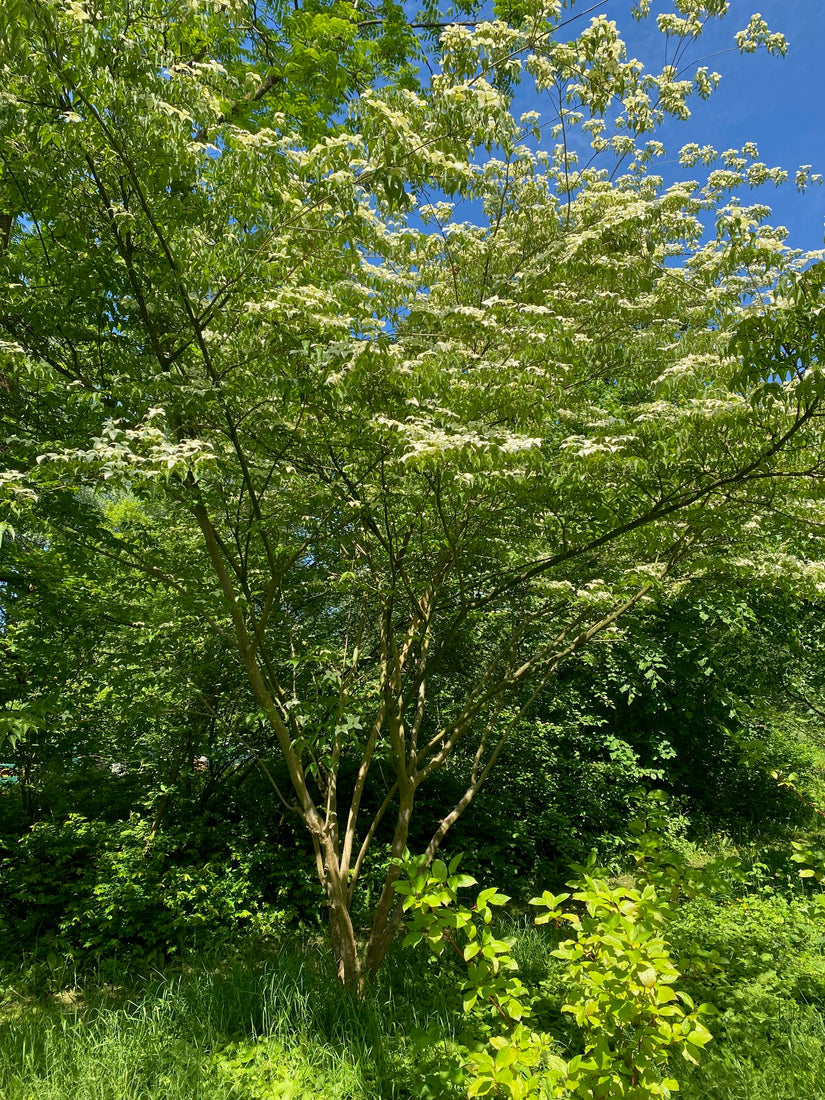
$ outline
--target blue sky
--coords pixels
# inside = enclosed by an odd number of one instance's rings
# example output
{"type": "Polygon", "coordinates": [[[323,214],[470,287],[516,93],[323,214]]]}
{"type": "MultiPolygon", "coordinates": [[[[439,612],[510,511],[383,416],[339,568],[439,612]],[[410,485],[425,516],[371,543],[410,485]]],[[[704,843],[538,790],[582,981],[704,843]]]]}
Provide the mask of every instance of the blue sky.
{"type": "MultiPolygon", "coordinates": [[[[812,164],[812,171],[825,173],[825,0],[731,0],[729,15],[720,23],[716,22],[690,55],[723,75],[721,85],[708,102],[695,101],[690,121],[670,124],[659,135],[668,149],[669,156],[652,169],[668,177],[678,166],[667,167],[684,143],[711,144],[720,150],[740,146],[747,141],[756,141],[763,162],[788,168],[792,177],[799,164],[812,164]],[[734,32],[745,27],[752,13],[759,10],[772,30],[784,32],[790,47],[785,59],[759,54],[740,56],[733,43],[734,32]]],[[[761,189],[753,200],[768,203],[773,209],[772,223],[785,225],[790,231],[788,245],[805,249],[822,249],[825,224],[825,187],[813,186],[805,195],[798,194],[792,181],[781,188],[761,189]]],[[[637,26],[630,17],[631,0],[607,0],[595,10],[616,21],[628,44],[628,53],[653,67],[663,62],[663,40],[651,21],[637,26]]],[[[672,10],[673,4],[654,0],[654,10],[672,10]]],[[[579,7],[590,7],[590,3],[579,2],[579,7]]]]}

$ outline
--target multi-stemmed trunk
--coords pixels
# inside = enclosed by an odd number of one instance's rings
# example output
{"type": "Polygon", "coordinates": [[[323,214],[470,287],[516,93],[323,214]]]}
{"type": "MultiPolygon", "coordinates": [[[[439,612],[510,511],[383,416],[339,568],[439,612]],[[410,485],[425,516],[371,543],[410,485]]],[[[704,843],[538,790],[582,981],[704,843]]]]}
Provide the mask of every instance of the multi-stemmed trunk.
{"type": "MultiPolygon", "coordinates": [[[[347,853],[351,852],[351,845],[343,845],[344,860],[336,848],[329,830],[317,831],[317,817],[316,828],[310,827],[316,854],[318,873],[326,893],[331,945],[336,961],[339,980],[346,986],[359,989],[381,966],[400,926],[402,911],[394,888],[400,871],[394,861],[388,865],[381,893],[374,909],[365,942],[361,943],[352,919],[352,911],[357,881],[352,878],[347,853]]],[[[414,790],[410,783],[401,797],[391,848],[393,860],[402,857],[406,846],[413,804],[414,790]]]]}
{"type": "MultiPolygon", "coordinates": [[[[649,585],[588,623],[579,618],[567,622],[555,637],[519,658],[528,621],[538,622],[544,608],[522,618],[511,628],[498,653],[482,666],[456,709],[425,736],[428,684],[433,670],[431,630],[438,594],[454,562],[449,551],[436,560],[425,593],[407,602],[404,615],[395,616],[391,598],[381,606],[377,625],[380,638],[380,676],[373,722],[360,748],[355,786],[346,813],[339,816],[338,785],[340,763],[345,750],[341,736],[336,730],[329,763],[319,768],[311,789],[304,753],[307,730],[296,720],[286,694],[275,678],[273,657],[264,650],[266,615],[249,620],[229,572],[220,542],[204,505],[200,501],[193,510],[230,613],[237,650],[253,694],[276,739],[288,771],[293,794],[291,806],[300,815],[312,839],[318,878],[326,893],[331,942],[341,982],[357,988],[382,965],[403,915],[395,890],[400,861],[407,847],[415,797],[419,787],[448,761],[459,742],[473,736],[465,790],[452,807],[447,807],[424,852],[430,862],[450,829],[486,781],[515,725],[522,720],[559,664],[617,620],[645,594],[649,585]],[[388,867],[362,952],[352,920],[353,903],[363,865],[386,811],[396,805],[388,867]],[[364,832],[361,824],[362,799],[378,745],[388,753],[394,780],[364,832]],[[504,717],[504,703],[522,688],[521,705],[504,717]]],[[[461,613],[449,624],[439,646],[442,653],[461,623],[461,613]]],[[[287,800],[275,784],[279,799],[287,800]]]]}

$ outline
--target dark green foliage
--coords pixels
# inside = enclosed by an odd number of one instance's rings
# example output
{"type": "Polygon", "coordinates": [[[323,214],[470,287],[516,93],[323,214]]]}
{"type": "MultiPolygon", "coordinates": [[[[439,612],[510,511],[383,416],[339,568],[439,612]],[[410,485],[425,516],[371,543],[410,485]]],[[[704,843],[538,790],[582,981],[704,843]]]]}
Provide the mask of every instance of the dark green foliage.
{"type": "MultiPolygon", "coordinates": [[[[571,862],[582,861],[595,845],[608,859],[621,845],[626,822],[634,811],[641,786],[660,779],[660,772],[643,766],[631,747],[611,733],[570,723],[535,720],[516,733],[502,755],[500,771],[450,833],[450,850],[465,852],[465,865],[473,874],[494,877],[512,895],[526,898],[537,884],[563,881],[571,862]]],[[[422,797],[425,807],[431,798],[433,816],[455,790],[443,790],[449,782],[449,775],[422,797]]]]}
{"type": "Polygon", "coordinates": [[[61,824],[41,822],[24,835],[4,860],[0,873],[8,902],[3,921],[3,944],[6,954],[16,945],[24,945],[25,960],[62,956],[82,964],[98,958],[116,955],[158,960],[187,941],[197,942],[199,932],[209,937],[226,936],[252,915],[246,909],[248,883],[242,869],[228,861],[223,867],[195,860],[185,849],[185,839],[167,834],[148,849],[148,827],[136,819],[119,823],[93,822],[74,814],[61,824]]]}
{"type": "Polygon", "coordinates": [[[317,905],[308,904],[307,892],[317,904],[317,893],[305,885],[295,866],[294,845],[280,848],[269,840],[251,841],[248,834],[232,838],[226,827],[211,830],[207,819],[164,831],[151,839],[149,824],[135,817],[119,822],[94,821],[72,814],[63,823],[39,822],[16,841],[8,841],[0,867],[0,889],[6,901],[0,923],[0,950],[7,959],[18,957],[25,963],[66,961],[85,971],[104,960],[159,961],[175,953],[214,945],[253,930],[258,936],[317,919],[317,905]]]}
{"type": "MultiPolygon", "coordinates": [[[[637,812],[640,791],[655,785],[669,790],[672,825],[698,839],[722,832],[743,839],[803,826],[812,813],[798,787],[818,791],[821,758],[822,716],[811,711],[820,659],[820,615],[808,602],[751,588],[744,590],[720,576],[712,584],[706,577],[684,588],[680,596],[628,619],[622,636],[567,663],[538,706],[536,716],[523,722],[503,753],[499,770],[450,835],[451,851],[463,850],[472,873],[495,877],[507,891],[521,898],[534,886],[563,881],[569,862],[582,861],[594,846],[603,860],[620,867],[628,846],[627,822],[637,812]],[[795,775],[795,785],[778,786],[776,776],[795,775]]],[[[433,814],[458,788],[432,793],[433,814]]]]}

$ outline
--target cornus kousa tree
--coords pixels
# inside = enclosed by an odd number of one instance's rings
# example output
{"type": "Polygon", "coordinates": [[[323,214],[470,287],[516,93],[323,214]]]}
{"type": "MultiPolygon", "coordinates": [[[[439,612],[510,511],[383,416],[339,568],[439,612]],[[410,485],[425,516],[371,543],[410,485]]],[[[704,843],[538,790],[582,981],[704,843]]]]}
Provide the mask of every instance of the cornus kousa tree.
{"type": "MultiPolygon", "coordinates": [[[[682,149],[685,181],[666,186],[655,172],[658,124],[714,91],[718,74],[685,67],[706,22],[724,16],[727,3],[684,0],[658,18],[668,61],[658,72],[629,57],[614,22],[549,1],[505,6],[487,21],[335,1],[285,5],[230,0],[7,0],[0,15],[0,124],[2,487],[4,545],[20,545],[29,517],[159,589],[221,640],[254,699],[240,743],[281,754],[290,785],[273,793],[300,816],[311,836],[342,980],[355,983],[380,966],[401,918],[394,885],[421,789],[448,770],[462,793],[441,811],[426,851],[429,860],[493,771],[507,739],[564,661],[586,645],[603,644],[658,587],[736,549],[744,537],[758,556],[757,522],[781,542],[780,514],[813,513],[821,474],[820,270],[789,249],[750,191],[785,174],[758,161],[757,150],[682,149]],[[352,923],[367,865],[380,883],[364,937],[352,923]],[[537,109],[519,117],[511,105],[528,88],[537,109]]],[[[757,15],[735,38],[741,51],[785,49],[757,15]]]]}

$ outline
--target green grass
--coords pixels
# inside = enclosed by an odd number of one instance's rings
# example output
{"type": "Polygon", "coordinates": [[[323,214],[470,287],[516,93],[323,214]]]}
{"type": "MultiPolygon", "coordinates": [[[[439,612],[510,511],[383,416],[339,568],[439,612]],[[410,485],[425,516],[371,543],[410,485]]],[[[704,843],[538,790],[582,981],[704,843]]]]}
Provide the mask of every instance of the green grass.
{"type": "Polygon", "coordinates": [[[60,995],[33,998],[7,985],[0,1021],[0,1096],[5,1100],[263,1100],[314,1097],[326,1100],[380,1100],[415,1095],[415,1075],[406,1056],[410,1032],[433,1023],[441,1035],[450,1035],[450,1013],[428,973],[418,975],[410,964],[419,960],[409,954],[392,960],[366,999],[359,1002],[335,983],[329,958],[311,949],[302,955],[284,952],[262,959],[237,958],[229,962],[136,981],[127,989],[92,982],[60,995]]]}
{"type": "MultiPolygon", "coordinates": [[[[110,973],[73,988],[63,975],[52,976],[50,995],[22,981],[0,980],[0,1097],[4,1100],[397,1100],[457,1100],[467,1092],[452,1050],[464,1027],[457,990],[459,973],[453,960],[428,962],[425,953],[397,950],[361,1002],[336,985],[331,958],[320,948],[308,946],[299,952],[249,946],[245,954],[112,982],[110,973]]],[[[697,1070],[674,1065],[684,1100],[825,1100],[825,935],[802,897],[769,892],[751,895],[745,908],[706,900],[686,906],[672,930],[675,950],[688,941],[730,948],[725,970],[684,975],[684,985],[697,1000],[714,1000],[723,1012],[710,1026],[715,1035],[697,1070]]],[[[545,1027],[561,1021],[554,983],[562,965],[550,955],[556,940],[551,929],[535,929],[525,917],[503,930],[517,939],[514,953],[530,986],[548,978],[545,1027]]]]}
{"type": "Polygon", "coordinates": [[[821,1012],[803,1008],[783,1019],[778,1019],[772,1035],[756,1028],[747,1044],[738,1046],[731,1042],[718,1041],[708,1048],[700,1068],[683,1081],[681,1096],[686,1100],[825,1100],[825,1020],[821,1012]]]}

